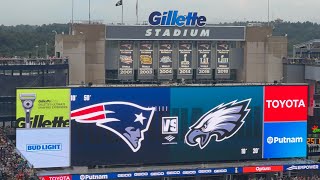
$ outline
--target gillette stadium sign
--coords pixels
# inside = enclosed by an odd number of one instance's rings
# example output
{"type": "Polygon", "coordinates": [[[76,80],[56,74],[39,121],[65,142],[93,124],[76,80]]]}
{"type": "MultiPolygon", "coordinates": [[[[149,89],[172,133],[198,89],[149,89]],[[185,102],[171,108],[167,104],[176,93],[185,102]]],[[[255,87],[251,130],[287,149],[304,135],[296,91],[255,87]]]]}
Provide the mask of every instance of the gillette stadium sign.
{"type": "Polygon", "coordinates": [[[178,11],[171,11],[160,13],[162,12],[156,11],[154,12],[152,12],[149,17],[149,21],[150,25],[155,26],[176,26],[180,27],[185,26],[195,26],[202,27],[206,25],[206,17],[204,16],[198,16],[198,13],[196,12],[190,12],[186,15],[179,15],[178,11]]]}
{"type": "Polygon", "coordinates": [[[125,25],[117,26],[119,25],[107,25],[106,30],[106,39],[109,40],[202,40],[241,41],[245,40],[245,26],[208,26],[206,17],[197,12],[189,12],[184,14],[176,10],[170,10],[162,12],[158,11],[151,12],[148,18],[148,25],[137,25],[133,26],[125,25]]]}

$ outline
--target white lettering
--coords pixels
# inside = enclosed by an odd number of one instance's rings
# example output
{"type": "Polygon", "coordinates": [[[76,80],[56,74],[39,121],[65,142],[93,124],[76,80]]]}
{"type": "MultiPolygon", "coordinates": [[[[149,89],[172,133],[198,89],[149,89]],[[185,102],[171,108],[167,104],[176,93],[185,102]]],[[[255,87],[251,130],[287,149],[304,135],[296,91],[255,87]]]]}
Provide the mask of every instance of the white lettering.
{"type": "Polygon", "coordinates": [[[260,172],[263,171],[270,171],[271,169],[271,167],[256,167],[256,171],[260,172]]]}
{"type": "Polygon", "coordinates": [[[287,100],[266,100],[267,106],[267,108],[297,108],[306,107],[305,103],[301,98],[300,100],[296,99],[291,99],[287,100]]]}
{"type": "Polygon", "coordinates": [[[209,37],[210,35],[210,30],[206,29],[208,30],[202,30],[200,34],[201,37],[209,37]]]}
{"type": "Polygon", "coordinates": [[[151,36],[152,34],[152,29],[147,29],[146,32],[145,36],[151,36]]]}
{"type": "Polygon", "coordinates": [[[212,170],[210,169],[206,170],[198,170],[198,173],[201,174],[208,173],[212,173],[212,170]]]}
{"type": "Polygon", "coordinates": [[[163,176],[164,174],[164,172],[153,172],[149,174],[152,176],[163,176]]]}
{"type": "Polygon", "coordinates": [[[188,30],[186,29],[185,28],[183,36],[187,36],[187,34],[188,30]]]}
{"type": "Polygon", "coordinates": [[[182,174],[190,174],[188,175],[196,174],[196,171],[183,171],[182,174]]]}
{"type": "Polygon", "coordinates": [[[174,36],[180,36],[181,32],[181,30],[177,29],[175,29],[173,35],[174,36]]]}
{"type": "Polygon", "coordinates": [[[166,29],[163,34],[162,36],[170,36],[170,30],[168,29],[166,29]]]}
{"type": "Polygon", "coordinates": [[[142,172],[140,173],[134,173],[134,176],[148,176],[148,172],[142,172]]]}
{"type": "Polygon", "coordinates": [[[155,33],[156,31],[155,36],[159,36],[159,35],[161,31],[161,29],[155,29],[155,33]]]}
{"type": "Polygon", "coordinates": [[[197,36],[198,32],[198,29],[192,29],[190,33],[191,36],[193,37],[197,36]]]}
{"type": "Polygon", "coordinates": [[[218,169],[214,170],[214,173],[226,173],[227,171],[227,169],[218,169]]]}
{"type": "Polygon", "coordinates": [[[180,171],[169,171],[168,170],[167,175],[179,175],[180,173],[180,171]]]}

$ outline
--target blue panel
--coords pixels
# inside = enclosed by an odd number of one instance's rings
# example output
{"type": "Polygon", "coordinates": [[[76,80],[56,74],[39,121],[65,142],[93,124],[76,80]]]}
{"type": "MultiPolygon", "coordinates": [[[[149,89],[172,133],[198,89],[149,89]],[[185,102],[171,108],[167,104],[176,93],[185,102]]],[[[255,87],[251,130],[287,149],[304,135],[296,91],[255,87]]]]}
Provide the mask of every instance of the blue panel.
{"type": "Polygon", "coordinates": [[[302,157],[306,157],[307,145],[306,139],[307,133],[307,122],[293,122],[287,123],[284,122],[280,123],[264,123],[264,138],[263,142],[264,148],[263,158],[283,158],[302,157]]]}

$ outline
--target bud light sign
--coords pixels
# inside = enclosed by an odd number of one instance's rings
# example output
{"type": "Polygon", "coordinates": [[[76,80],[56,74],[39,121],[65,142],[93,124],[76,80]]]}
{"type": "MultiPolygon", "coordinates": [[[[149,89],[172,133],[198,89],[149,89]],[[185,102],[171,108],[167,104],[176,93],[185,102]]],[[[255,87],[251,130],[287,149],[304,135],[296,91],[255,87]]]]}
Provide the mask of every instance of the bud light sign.
{"type": "Polygon", "coordinates": [[[206,25],[206,17],[204,16],[198,16],[198,13],[196,12],[188,12],[188,14],[186,15],[179,15],[179,12],[176,10],[172,11],[171,9],[170,11],[161,13],[162,12],[156,11],[151,13],[149,17],[149,21],[150,25],[155,26],[176,26],[180,27],[187,26],[195,26],[202,27],[206,25]]]}

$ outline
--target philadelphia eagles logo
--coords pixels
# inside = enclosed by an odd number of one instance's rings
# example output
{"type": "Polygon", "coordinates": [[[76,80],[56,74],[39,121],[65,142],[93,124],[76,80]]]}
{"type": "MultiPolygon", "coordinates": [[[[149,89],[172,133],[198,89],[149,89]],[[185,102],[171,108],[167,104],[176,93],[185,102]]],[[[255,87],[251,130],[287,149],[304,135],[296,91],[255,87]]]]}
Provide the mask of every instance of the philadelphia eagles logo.
{"type": "Polygon", "coordinates": [[[195,146],[199,145],[201,149],[205,148],[208,144],[213,136],[215,136],[215,141],[220,142],[231,137],[238,132],[238,130],[242,127],[245,122],[244,120],[251,110],[248,107],[252,99],[245,99],[247,100],[239,101],[235,100],[226,104],[221,104],[215,107],[202,116],[198,121],[189,128],[189,130],[185,136],[185,142],[190,146],[195,146]]]}

